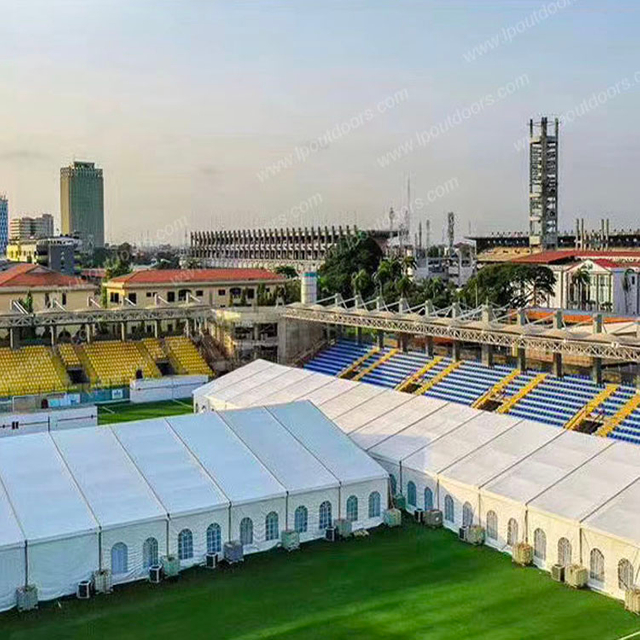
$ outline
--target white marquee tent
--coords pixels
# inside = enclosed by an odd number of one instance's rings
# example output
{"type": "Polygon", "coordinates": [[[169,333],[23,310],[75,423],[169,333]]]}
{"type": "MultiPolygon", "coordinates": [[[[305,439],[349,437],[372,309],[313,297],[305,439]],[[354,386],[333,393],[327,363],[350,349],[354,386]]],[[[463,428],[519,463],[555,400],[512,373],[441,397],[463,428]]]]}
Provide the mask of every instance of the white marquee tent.
{"type": "Polygon", "coordinates": [[[193,394],[199,410],[214,410],[221,406],[244,407],[244,389],[254,389],[250,400],[266,405],[283,401],[309,400],[334,421],[339,428],[389,472],[393,489],[406,495],[409,510],[434,506],[443,510],[447,527],[454,529],[465,523],[478,523],[486,528],[487,544],[509,553],[515,541],[528,541],[534,548],[536,565],[548,570],[553,563],[579,562],[589,568],[590,586],[616,597],[624,597],[624,588],[640,582],[640,446],[570,431],[504,414],[487,413],[467,406],[423,396],[414,396],[364,383],[306,371],[304,377],[286,373],[288,368],[258,360],[232,373],[232,381],[215,380],[193,394]],[[254,385],[253,375],[260,376],[261,392],[254,385]],[[220,399],[218,388],[228,390],[220,399]]]}
{"type": "Polygon", "coordinates": [[[42,601],[74,593],[80,580],[90,579],[96,569],[110,569],[117,584],[145,576],[149,566],[168,553],[177,554],[183,567],[202,562],[206,552],[219,553],[225,540],[240,539],[247,553],[271,548],[279,542],[281,529],[299,528],[303,541],[322,536],[331,519],[348,516],[356,527],[380,525],[386,504],[388,479],[387,474],[308,401],[274,407],[180,416],[0,439],[0,611],[15,606],[17,587],[34,583],[42,601]],[[365,504],[376,493],[377,509],[371,518],[364,506],[353,512],[352,494],[365,504]]]}

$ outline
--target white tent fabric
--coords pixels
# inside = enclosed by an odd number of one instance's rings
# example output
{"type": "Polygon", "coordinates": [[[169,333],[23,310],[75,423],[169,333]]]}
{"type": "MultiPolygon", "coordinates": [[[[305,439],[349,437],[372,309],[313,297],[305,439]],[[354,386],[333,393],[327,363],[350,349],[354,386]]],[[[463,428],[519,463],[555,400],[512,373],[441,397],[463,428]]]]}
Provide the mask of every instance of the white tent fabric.
{"type": "Polygon", "coordinates": [[[291,402],[307,398],[311,394],[336,381],[335,377],[314,372],[313,374],[303,379],[298,382],[276,390],[272,390],[272,393],[263,400],[263,405],[270,405],[291,402]]]}
{"type": "Polygon", "coordinates": [[[254,388],[244,394],[241,401],[243,407],[263,405],[265,398],[273,394],[274,388],[286,388],[296,383],[303,381],[312,376],[312,373],[303,369],[288,369],[285,373],[254,388]]]}
{"type": "Polygon", "coordinates": [[[365,383],[349,381],[351,384],[351,389],[344,393],[323,402],[318,405],[326,416],[332,420],[357,407],[363,407],[377,396],[385,392],[384,388],[365,383]]]}
{"type": "MultiPolygon", "coordinates": [[[[392,410],[405,404],[411,400],[411,395],[393,390],[385,390],[368,401],[339,415],[333,420],[342,430],[349,434],[363,426],[372,420],[392,410]]],[[[320,406],[323,410],[325,406],[320,406]]]]}
{"type": "Polygon", "coordinates": [[[0,483],[0,611],[5,610],[12,607],[15,601],[15,593],[16,585],[26,584],[26,577],[24,559],[25,538],[20,527],[6,493],[0,483]]]}

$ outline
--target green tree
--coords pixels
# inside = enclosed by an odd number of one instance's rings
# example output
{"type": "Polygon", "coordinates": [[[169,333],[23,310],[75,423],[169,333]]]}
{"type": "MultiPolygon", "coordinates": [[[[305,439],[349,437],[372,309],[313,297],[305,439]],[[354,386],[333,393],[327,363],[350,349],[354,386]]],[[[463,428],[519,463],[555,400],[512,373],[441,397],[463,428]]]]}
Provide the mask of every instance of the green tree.
{"type": "Polygon", "coordinates": [[[354,296],[357,294],[362,294],[363,291],[367,291],[371,289],[371,278],[368,272],[364,269],[360,269],[360,270],[352,274],[351,283],[352,291],[354,296]]]}
{"type": "Polygon", "coordinates": [[[294,266],[289,265],[282,265],[275,267],[274,272],[287,278],[287,279],[298,278],[298,273],[294,266]]]}

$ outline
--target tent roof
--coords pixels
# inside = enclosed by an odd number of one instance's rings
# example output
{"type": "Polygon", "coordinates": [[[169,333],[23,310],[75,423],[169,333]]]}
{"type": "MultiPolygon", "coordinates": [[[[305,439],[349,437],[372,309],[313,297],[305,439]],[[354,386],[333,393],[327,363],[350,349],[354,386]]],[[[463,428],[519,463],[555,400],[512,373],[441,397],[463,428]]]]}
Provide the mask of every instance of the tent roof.
{"type": "MultiPolygon", "coordinates": [[[[216,390],[215,395],[217,400],[234,403],[232,399],[237,396],[241,399],[252,389],[258,387],[264,383],[280,376],[289,371],[289,368],[278,364],[271,363],[268,367],[261,368],[258,372],[253,375],[239,379],[233,384],[227,385],[223,388],[216,390]]],[[[206,394],[211,396],[211,393],[206,394]]]]}
{"type": "Polygon", "coordinates": [[[322,462],[325,467],[344,484],[374,479],[385,479],[389,476],[384,469],[359,448],[310,401],[271,406],[266,409],[307,449],[322,462]]]}
{"type": "Polygon", "coordinates": [[[431,413],[447,405],[446,401],[425,396],[410,396],[408,401],[387,412],[377,416],[356,430],[349,434],[353,441],[366,451],[411,425],[425,418],[431,413]]]}
{"type": "Polygon", "coordinates": [[[319,490],[331,487],[338,487],[338,480],[328,469],[269,412],[264,407],[226,411],[220,415],[226,423],[253,452],[286,489],[290,493],[298,493],[319,490]]]}
{"type": "Polygon", "coordinates": [[[0,439],[0,475],[26,539],[30,542],[43,541],[96,531],[98,525],[48,433],[38,433],[0,439]]]}
{"type": "MultiPolygon", "coordinates": [[[[412,397],[408,394],[393,390],[388,389],[375,396],[370,400],[338,416],[334,421],[341,429],[347,433],[353,432],[372,420],[410,401],[412,397]]],[[[324,404],[322,408],[324,411],[324,404]]]]}
{"type": "Polygon", "coordinates": [[[168,417],[167,421],[185,444],[206,470],[213,477],[232,503],[237,504],[285,496],[286,490],[277,480],[223,420],[218,414],[212,413],[168,417]]]}
{"type": "Polygon", "coordinates": [[[324,403],[332,399],[342,395],[353,388],[358,383],[350,380],[334,378],[331,383],[322,386],[297,398],[299,400],[311,400],[316,406],[320,406],[324,403]]]}
{"type": "Polygon", "coordinates": [[[296,401],[309,395],[334,382],[336,378],[329,375],[316,372],[312,372],[311,375],[301,380],[286,387],[275,390],[263,400],[264,405],[277,404],[296,401]]]}
{"type": "Polygon", "coordinates": [[[640,477],[640,447],[622,442],[617,442],[607,448],[530,502],[530,507],[558,515],[574,521],[581,521],[592,513],[605,502],[611,499],[628,485],[640,477]]]}
{"type": "Polygon", "coordinates": [[[130,423],[115,424],[110,427],[113,432],[163,504],[170,516],[174,517],[197,512],[208,511],[228,506],[228,499],[182,442],[171,428],[165,419],[159,418],[130,423]]]}
{"type": "Polygon", "coordinates": [[[271,367],[274,363],[259,359],[248,364],[238,368],[224,375],[214,379],[206,384],[198,388],[193,392],[199,395],[212,395],[225,388],[231,386],[239,381],[250,377],[256,374],[262,370],[271,367]]]}
{"type": "Polygon", "coordinates": [[[603,438],[589,437],[573,431],[561,430],[560,435],[485,485],[484,490],[518,502],[527,503],[576,468],[611,445],[613,441],[603,438]]]}
{"type": "Polygon", "coordinates": [[[289,369],[282,374],[242,394],[242,398],[238,397],[240,402],[236,403],[236,397],[232,398],[232,402],[243,407],[264,405],[264,399],[272,394],[276,390],[283,389],[312,375],[312,372],[302,369],[289,369]]]}
{"type": "Polygon", "coordinates": [[[344,393],[318,404],[326,416],[332,420],[356,407],[370,402],[376,396],[383,393],[385,389],[381,387],[359,382],[347,381],[351,388],[344,393]]]}
{"type": "Polygon", "coordinates": [[[106,528],[142,521],[166,517],[166,513],[137,469],[118,442],[110,429],[83,428],[52,431],[51,435],[101,527],[106,528]]]}
{"type": "Polygon", "coordinates": [[[19,546],[23,546],[25,539],[7,495],[1,484],[0,486],[0,549],[4,549],[19,546]]]}
{"type": "Polygon", "coordinates": [[[606,503],[584,521],[585,523],[595,529],[609,533],[623,539],[638,543],[640,528],[640,479],[636,481],[625,489],[614,499],[606,503]]]}

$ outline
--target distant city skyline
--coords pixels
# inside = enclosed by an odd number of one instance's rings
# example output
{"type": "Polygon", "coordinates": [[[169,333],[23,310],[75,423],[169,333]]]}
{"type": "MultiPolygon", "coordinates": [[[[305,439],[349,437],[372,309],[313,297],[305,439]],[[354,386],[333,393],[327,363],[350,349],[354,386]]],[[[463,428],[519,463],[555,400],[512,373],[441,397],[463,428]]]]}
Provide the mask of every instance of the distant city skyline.
{"type": "Polygon", "coordinates": [[[636,119],[640,104],[637,33],[640,5],[635,1],[555,0],[548,2],[516,2],[335,0],[321,3],[251,2],[78,2],[29,0],[17,3],[0,0],[4,10],[0,33],[0,46],[5,52],[0,81],[0,191],[7,193],[12,212],[51,212],[60,226],[59,167],[74,159],[95,161],[105,172],[105,239],[112,242],[137,241],[142,235],[179,245],[186,229],[355,224],[361,227],[386,226],[386,211],[407,205],[406,177],[411,176],[411,199],[426,202],[413,220],[431,219],[433,241],[440,241],[448,210],[457,212],[458,236],[504,229],[526,231],[528,222],[528,181],[527,122],[544,115],[561,117],[559,229],[571,230],[578,215],[593,226],[606,215],[616,228],[638,226],[636,176],[640,152],[640,134],[636,119]],[[454,179],[458,185],[440,197],[427,197],[454,179]],[[174,226],[174,235],[159,231],[174,226]]]}

